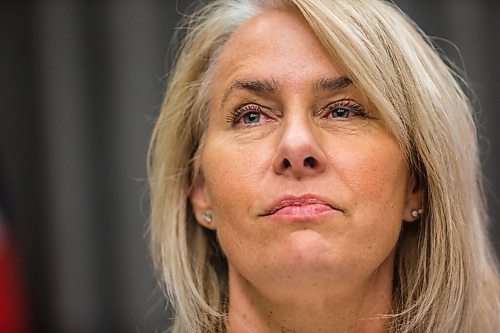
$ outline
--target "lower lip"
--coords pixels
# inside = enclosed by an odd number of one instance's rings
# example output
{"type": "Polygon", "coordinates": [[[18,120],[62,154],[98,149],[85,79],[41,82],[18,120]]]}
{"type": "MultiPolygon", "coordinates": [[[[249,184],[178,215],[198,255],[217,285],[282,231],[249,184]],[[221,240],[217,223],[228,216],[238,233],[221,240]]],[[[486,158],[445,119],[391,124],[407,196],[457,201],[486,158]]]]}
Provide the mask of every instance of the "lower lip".
{"type": "Polygon", "coordinates": [[[274,213],[268,216],[281,219],[301,221],[315,220],[322,217],[326,214],[337,212],[338,211],[327,205],[321,204],[308,204],[306,205],[297,205],[287,206],[280,209],[274,213]]]}

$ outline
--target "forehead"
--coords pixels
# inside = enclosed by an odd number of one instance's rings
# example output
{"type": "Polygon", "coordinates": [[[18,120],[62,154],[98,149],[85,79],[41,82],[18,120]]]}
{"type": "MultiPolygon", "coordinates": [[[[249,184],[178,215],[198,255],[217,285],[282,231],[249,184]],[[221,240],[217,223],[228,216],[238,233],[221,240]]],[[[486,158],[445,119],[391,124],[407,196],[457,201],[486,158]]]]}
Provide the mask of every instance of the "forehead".
{"type": "Polygon", "coordinates": [[[341,75],[342,73],[322,47],[319,41],[299,12],[295,10],[266,10],[250,20],[234,32],[224,47],[217,62],[214,77],[214,91],[220,97],[220,90],[239,80],[252,80],[271,79],[278,82],[288,89],[302,89],[304,84],[315,82],[325,77],[336,77],[341,75]]]}

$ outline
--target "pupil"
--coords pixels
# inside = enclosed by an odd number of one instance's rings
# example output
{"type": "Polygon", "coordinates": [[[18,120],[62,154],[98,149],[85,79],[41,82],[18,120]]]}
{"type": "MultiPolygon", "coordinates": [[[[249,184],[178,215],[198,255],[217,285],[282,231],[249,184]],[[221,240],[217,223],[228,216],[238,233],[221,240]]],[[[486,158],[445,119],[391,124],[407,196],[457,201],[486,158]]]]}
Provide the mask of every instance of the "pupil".
{"type": "Polygon", "coordinates": [[[335,117],[346,118],[348,117],[349,111],[346,109],[341,108],[339,109],[335,109],[333,112],[333,116],[335,117]]]}
{"type": "Polygon", "coordinates": [[[260,114],[256,112],[251,112],[247,114],[246,114],[243,119],[245,123],[251,123],[258,122],[260,119],[260,114]]]}

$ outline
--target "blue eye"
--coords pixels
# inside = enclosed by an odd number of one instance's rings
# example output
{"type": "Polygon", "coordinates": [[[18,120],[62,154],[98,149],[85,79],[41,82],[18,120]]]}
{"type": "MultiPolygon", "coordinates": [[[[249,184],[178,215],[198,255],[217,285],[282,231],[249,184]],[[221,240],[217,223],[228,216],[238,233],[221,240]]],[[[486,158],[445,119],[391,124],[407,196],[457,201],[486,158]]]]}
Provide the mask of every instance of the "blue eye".
{"type": "Polygon", "coordinates": [[[255,111],[252,111],[247,113],[242,116],[242,119],[245,124],[252,124],[260,122],[261,114],[255,111]]]}
{"type": "Polygon", "coordinates": [[[349,100],[344,100],[333,103],[329,105],[325,108],[324,116],[323,117],[332,119],[347,120],[353,118],[362,117],[366,117],[368,116],[364,108],[359,104],[353,101],[348,99],[349,100]]]}
{"type": "Polygon", "coordinates": [[[267,108],[257,104],[251,103],[238,108],[229,115],[227,119],[230,124],[234,127],[248,127],[248,128],[256,126],[261,125],[273,119],[273,117],[269,115],[271,111],[267,108]]]}
{"type": "Polygon", "coordinates": [[[332,118],[347,118],[351,115],[350,114],[351,111],[345,108],[336,108],[331,111],[332,118]]]}

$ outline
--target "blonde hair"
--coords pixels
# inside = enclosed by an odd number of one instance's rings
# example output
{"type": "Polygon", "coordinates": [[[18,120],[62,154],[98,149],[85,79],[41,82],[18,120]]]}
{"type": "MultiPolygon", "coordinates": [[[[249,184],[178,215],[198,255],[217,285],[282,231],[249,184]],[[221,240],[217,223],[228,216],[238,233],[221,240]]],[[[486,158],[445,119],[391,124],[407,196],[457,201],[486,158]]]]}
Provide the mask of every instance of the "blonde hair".
{"type": "Polygon", "coordinates": [[[419,223],[404,225],[397,247],[393,293],[393,312],[388,315],[390,332],[497,332],[500,328],[500,289],[497,265],[486,234],[487,218],[482,190],[477,138],[473,110],[467,97],[460,86],[460,79],[445,63],[430,40],[415,24],[392,4],[378,0],[228,0],[213,2],[186,19],[185,36],[170,77],[164,101],[151,141],[148,168],[152,206],[150,230],[153,258],[163,286],[175,312],[173,332],[224,332],[227,308],[226,263],[214,233],[200,226],[195,220],[188,197],[196,169],[196,156],[202,142],[207,120],[209,82],[218,54],[233,32],[251,18],[267,8],[293,7],[300,11],[326,51],[381,113],[390,131],[398,141],[406,157],[411,171],[425,190],[424,213],[419,223]]]}

